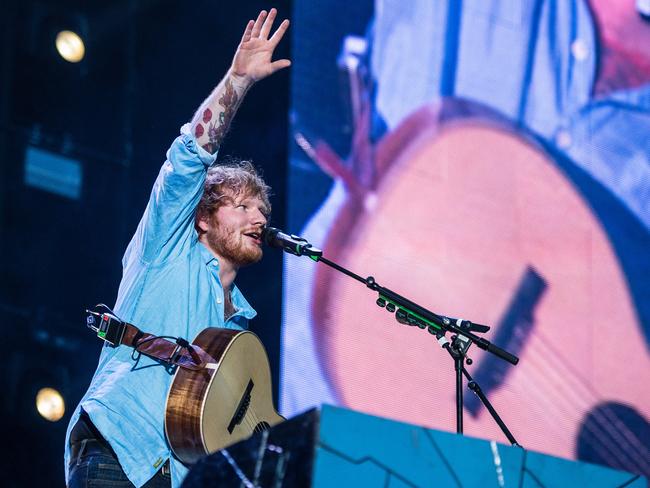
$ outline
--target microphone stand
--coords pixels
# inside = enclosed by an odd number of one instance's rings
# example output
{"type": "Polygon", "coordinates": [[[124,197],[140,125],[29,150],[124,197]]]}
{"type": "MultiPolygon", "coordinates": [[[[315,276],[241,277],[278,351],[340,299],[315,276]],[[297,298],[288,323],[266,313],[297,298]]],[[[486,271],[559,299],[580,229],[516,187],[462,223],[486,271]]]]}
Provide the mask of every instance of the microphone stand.
{"type": "Polygon", "coordinates": [[[471,365],[472,361],[470,357],[466,357],[466,352],[469,348],[470,342],[461,340],[461,336],[453,336],[451,343],[444,334],[437,333],[436,336],[441,347],[447,351],[454,361],[455,377],[456,407],[456,433],[463,434],[463,379],[464,361],[471,365]]]}
{"type": "Polygon", "coordinates": [[[466,355],[467,351],[471,345],[472,341],[461,335],[453,336],[451,343],[444,334],[437,334],[438,341],[442,348],[446,350],[454,360],[454,364],[456,376],[456,411],[457,433],[463,434],[463,375],[468,379],[468,388],[475,393],[499,427],[512,446],[521,447],[498,413],[484,393],[479,384],[473,378],[464,366],[465,362],[469,365],[473,363],[472,359],[466,355]]]}
{"type": "Polygon", "coordinates": [[[290,246],[277,246],[291,254],[308,257],[316,262],[320,262],[362,283],[372,290],[378,293],[377,305],[396,315],[396,320],[401,323],[421,328],[436,336],[441,346],[446,349],[454,360],[456,387],[456,429],[458,434],[463,434],[463,375],[468,379],[468,386],[479,398],[511,444],[511,445],[521,447],[487,398],[478,384],[464,367],[466,360],[468,365],[472,364],[471,358],[465,356],[472,343],[506,361],[514,365],[519,362],[519,358],[485,339],[474,334],[473,332],[487,332],[490,327],[462,319],[455,319],[434,313],[398,294],[378,284],[372,276],[364,278],[324,257],[322,250],[316,248],[300,237],[291,234],[293,241],[290,246]],[[453,334],[451,343],[444,335],[448,332],[453,334]]]}

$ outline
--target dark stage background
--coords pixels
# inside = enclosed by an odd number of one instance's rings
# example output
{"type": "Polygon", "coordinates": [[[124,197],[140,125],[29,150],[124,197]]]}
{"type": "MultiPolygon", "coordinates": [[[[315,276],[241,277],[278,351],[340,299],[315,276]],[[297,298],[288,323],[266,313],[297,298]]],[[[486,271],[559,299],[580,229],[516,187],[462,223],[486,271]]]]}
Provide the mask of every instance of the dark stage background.
{"type": "MultiPolygon", "coordinates": [[[[96,365],[101,342],[84,326],[84,307],[100,302],[114,304],[121,273],[121,256],[137,225],[168,146],[227,69],[246,22],[264,8],[277,7],[282,18],[290,16],[291,2],[159,1],[30,1],[4,0],[0,17],[0,172],[0,335],[4,350],[0,375],[4,388],[2,399],[2,486],[63,486],[63,440],[69,416],[87,387],[96,365]],[[78,161],[82,172],[78,198],[57,194],[25,184],[25,160],[29,148],[37,148],[78,161]],[[66,402],[66,417],[52,424],[35,411],[34,394],[42,386],[54,386],[62,392],[66,402]],[[66,63],[56,52],[53,41],[55,33],[66,27],[81,33],[86,43],[86,58],[79,64],[66,63]]],[[[289,72],[282,72],[253,88],[239,112],[220,154],[254,159],[273,188],[273,225],[284,226],[289,72]]],[[[281,289],[281,253],[271,251],[255,269],[242,271],[237,283],[260,314],[251,326],[267,346],[277,390],[281,289]]],[[[277,56],[290,57],[290,35],[280,45],[277,56]]]]}

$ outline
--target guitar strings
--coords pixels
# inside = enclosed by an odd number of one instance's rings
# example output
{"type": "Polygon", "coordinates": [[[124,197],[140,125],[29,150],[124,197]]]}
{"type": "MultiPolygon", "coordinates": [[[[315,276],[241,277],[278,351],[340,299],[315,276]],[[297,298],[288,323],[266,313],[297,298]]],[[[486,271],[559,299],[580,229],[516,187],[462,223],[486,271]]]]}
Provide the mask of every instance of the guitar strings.
{"type": "MultiPolygon", "coordinates": [[[[255,428],[261,423],[255,410],[253,407],[252,396],[248,407],[243,417],[241,422],[248,428],[251,434],[255,432],[255,428]]],[[[222,376],[225,388],[231,397],[236,397],[233,393],[234,388],[229,380],[227,376],[222,376]]],[[[215,369],[211,369],[213,375],[216,375],[218,370],[221,365],[221,362],[218,362],[219,366],[215,369]]]]}
{"type": "MultiPolygon", "coordinates": [[[[629,442],[621,442],[620,437],[617,432],[615,426],[610,422],[601,414],[595,412],[591,412],[591,418],[593,422],[582,424],[582,435],[599,442],[590,442],[590,447],[599,454],[603,460],[610,459],[617,461],[613,464],[625,469],[636,472],[639,468],[644,472],[647,468],[643,465],[644,461],[638,457],[629,442]]],[[[576,405],[566,404],[569,400],[560,396],[556,395],[554,399],[555,402],[548,405],[549,412],[555,408],[557,412],[565,418],[570,420],[578,425],[583,418],[577,417],[570,418],[576,405]],[[565,400],[565,405],[561,405],[561,400],[565,400]]],[[[545,401],[544,397],[538,398],[538,401],[545,401]]],[[[632,442],[632,444],[638,444],[638,442],[632,442]]]]}
{"type": "MultiPolygon", "coordinates": [[[[584,392],[584,396],[588,398],[587,403],[592,403],[600,399],[596,391],[588,385],[587,380],[573,369],[553,346],[542,334],[535,334],[538,338],[543,346],[547,348],[549,354],[554,355],[556,359],[569,373],[567,376],[571,377],[584,392]]],[[[623,428],[617,431],[625,435],[630,443],[640,443],[641,447],[647,449],[645,445],[641,443],[636,435],[628,428],[623,423],[623,428]]],[[[605,407],[601,410],[609,417],[611,423],[616,423],[617,417],[610,407],[605,407]]],[[[649,456],[643,459],[650,458],[649,456]]]]}
{"type": "MultiPolygon", "coordinates": [[[[648,466],[647,458],[640,454],[639,450],[644,451],[648,450],[631,431],[628,427],[623,424],[617,429],[615,424],[621,424],[610,407],[603,407],[602,410],[608,414],[609,419],[599,411],[592,412],[593,417],[597,424],[617,442],[619,448],[613,448],[610,442],[606,442],[605,437],[597,430],[588,424],[584,424],[585,429],[601,442],[604,447],[610,451],[610,455],[618,459],[624,466],[628,466],[629,462],[647,472],[648,466]],[[625,449],[628,458],[620,458],[620,448],[625,449]],[[636,445],[636,449],[632,446],[636,445]]],[[[571,374],[562,377],[556,367],[550,367],[544,355],[532,348],[530,359],[538,366],[531,369],[534,375],[538,376],[539,384],[545,383],[553,385],[556,389],[550,389],[550,396],[554,397],[555,402],[550,403],[552,407],[559,408],[565,417],[570,418],[577,423],[582,419],[575,417],[575,411],[569,397],[586,407],[598,400],[597,396],[590,391],[576,379],[573,385],[564,386],[565,395],[557,394],[553,391],[563,387],[563,381],[574,379],[571,374]],[[549,374],[561,381],[553,382],[548,379],[549,374]],[[583,389],[583,393],[578,393],[579,389],[583,389]],[[547,375],[542,374],[542,370],[546,371],[547,375]],[[564,402],[564,408],[560,405],[564,402]]],[[[539,334],[535,334],[556,358],[560,365],[571,373],[570,369],[562,358],[546,344],[539,334]]],[[[542,395],[535,389],[530,389],[527,393],[533,393],[545,403],[549,404],[549,399],[542,395]]]]}
{"type": "MultiPolygon", "coordinates": [[[[223,390],[227,392],[230,397],[235,398],[233,391],[234,389],[225,375],[220,375],[223,379],[223,390]]],[[[247,417],[250,410],[251,410],[250,405],[240,423],[243,423],[252,433],[254,428],[251,422],[247,417]]],[[[210,419],[212,424],[219,424],[219,419],[215,417],[210,419]]],[[[217,374],[218,368],[211,370],[213,376],[217,374]]]]}
{"type": "MultiPolygon", "coordinates": [[[[551,411],[554,409],[559,410],[566,419],[572,416],[575,411],[570,405],[564,409],[560,404],[565,400],[568,401],[567,398],[556,394],[554,390],[549,388],[549,394],[542,394],[537,388],[526,388],[526,385],[520,387],[516,384],[510,384],[506,383],[506,388],[513,390],[517,389],[517,395],[524,398],[534,395],[536,397],[535,406],[544,406],[546,412],[551,411]]],[[[532,369],[531,374],[540,378],[532,378],[532,384],[537,384],[548,383],[557,386],[554,381],[552,382],[539,371],[546,368],[546,364],[541,369],[538,362],[532,369]]],[[[602,443],[609,452],[610,456],[616,457],[620,461],[626,462],[628,459],[621,459],[616,451],[611,448],[609,443],[602,441],[602,443]]],[[[560,425],[552,421],[549,426],[552,430],[561,436],[564,432],[560,425]]],[[[584,426],[589,430],[597,437],[601,437],[590,425],[584,426]]],[[[553,368],[551,368],[552,375],[558,376],[560,374],[553,368]]],[[[530,359],[531,363],[535,363],[535,358],[527,355],[526,359],[530,359]]],[[[577,423],[581,419],[574,416],[571,421],[577,423]]],[[[604,455],[602,449],[596,448],[599,452],[599,454],[604,455]]],[[[535,354],[535,349],[531,347],[532,354],[535,354]]],[[[573,394],[576,392],[570,389],[569,394],[573,394]]],[[[519,335],[518,331],[514,332],[519,335]]],[[[560,380],[559,384],[562,384],[560,380]]]]}
{"type": "MultiPolygon", "coordinates": [[[[550,389],[546,392],[542,392],[535,388],[525,390],[520,388],[519,392],[524,396],[535,395],[535,404],[544,407],[544,411],[547,413],[554,410],[573,423],[577,423],[581,419],[574,415],[575,411],[571,404],[567,405],[569,401],[566,397],[556,393],[550,389]]],[[[600,439],[604,448],[609,452],[605,453],[601,448],[594,446],[601,456],[606,457],[612,457],[628,466],[629,459],[621,458],[618,451],[605,442],[603,436],[591,426],[586,425],[585,428],[596,437],[600,439]]],[[[533,369],[530,374],[534,383],[540,385],[546,382],[555,385],[555,383],[549,382],[538,369],[533,369]]],[[[549,428],[561,435],[566,433],[559,424],[553,422],[545,428],[549,428]]],[[[534,364],[535,360],[530,356],[530,364],[534,364]]],[[[539,364],[534,365],[539,369],[539,364]]],[[[607,424],[604,429],[608,429],[607,424]]]]}
{"type": "MultiPolygon", "coordinates": [[[[583,400],[589,404],[594,403],[600,400],[599,396],[592,388],[587,385],[587,381],[583,377],[572,370],[565,360],[541,334],[536,334],[543,346],[547,348],[547,355],[554,355],[556,359],[569,373],[567,376],[574,381],[577,386],[583,390],[583,400]]],[[[617,416],[611,407],[603,407],[601,410],[609,420],[604,422],[610,425],[620,424],[621,428],[613,430],[618,434],[622,434],[630,444],[637,444],[637,449],[646,450],[648,449],[627,426],[619,421],[617,416]]],[[[604,416],[594,413],[594,417],[601,418],[604,416]]],[[[642,460],[650,459],[650,456],[644,456],[642,460]]],[[[619,441],[624,444],[624,440],[617,437],[619,441]]],[[[547,357],[543,354],[542,358],[547,357]]],[[[570,393],[574,393],[573,389],[570,393]]],[[[638,452],[635,449],[634,453],[638,452]]]]}
{"type": "MultiPolygon", "coordinates": [[[[534,394],[537,398],[537,404],[544,404],[548,405],[550,410],[559,408],[566,418],[571,417],[575,410],[568,399],[560,395],[555,395],[556,402],[552,403],[550,397],[554,394],[552,389],[550,395],[543,395],[535,389],[529,389],[519,391],[525,395],[534,394]],[[559,407],[562,401],[569,402],[569,406],[566,408],[559,407]]],[[[637,437],[633,435],[626,435],[628,439],[627,446],[625,441],[621,441],[617,431],[614,426],[616,417],[613,413],[614,418],[611,422],[604,419],[600,413],[594,411],[593,415],[596,421],[613,437],[626,449],[630,447],[629,444],[635,444],[645,450],[645,446],[641,444],[637,437]]],[[[626,466],[631,459],[623,459],[619,457],[618,451],[612,448],[610,443],[605,441],[603,436],[591,426],[587,424],[585,429],[601,440],[604,447],[610,451],[610,455],[616,458],[626,466]]],[[[540,369],[545,369],[550,372],[561,380],[565,379],[559,376],[559,372],[554,368],[546,368],[547,364],[542,356],[541,362],[544,366],[544,368],[537,367],[532,369],[532,374],[540,376],[540,369]]],[[[636,456],[637,451],[628,451],[628,455],[636,460],[641,459],[641,465],[644,470],[647,463],[642,456],[636,456]]],[[[541,377],[539,384],[545,383],[550,383],[547,377],[541,377]]],[[[561,433],[560,427],[555,424],[550,424],[555,431],[561,433]]],[[[568,394],[575,397],[576,393],[575,389],[569,389],[568,394]]],[[[630,430],[624,424],[621,429],[630,434],[630,430]]],[[[574,416],[572,420],[577,423],[580,419],[574,416]]],[[[559,363],[564,363],[562,358],[558,357],[559,363]]],[[[570,371],[571,368],[564,364],[565,368],[570,371]]],[[[532,347],[533,354],[537,353],[532,347]]],[[[562,380],[558,383],[562,386],[562,380]]],[[[608,412],[614,413],[608,408],[608,412]]],[[[531,357],[533,363],[535,358],[531,357]]],[[[590,395],[596,399],[595,395],[590,395]]],[[[556,352],[555,356],[559,356],[556,352]]],[[[602,450],[599,450],[602,455],[602,450]]]]}

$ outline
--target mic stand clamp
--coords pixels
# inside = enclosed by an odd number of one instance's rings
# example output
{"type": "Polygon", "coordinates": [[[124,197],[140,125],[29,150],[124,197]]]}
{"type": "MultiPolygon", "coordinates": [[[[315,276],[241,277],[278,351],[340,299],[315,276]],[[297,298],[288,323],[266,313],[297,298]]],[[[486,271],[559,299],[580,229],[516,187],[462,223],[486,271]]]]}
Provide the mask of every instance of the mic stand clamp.
{"type": "Polygon", "coordinates": [[[464,366],[465,362],[470,366],[474,361],[466,354],[472,344],[472,340],[460,334],[456,334],[452,336],[451,341],[442,333],[437,333],[437,339],[442,348],[446,350],[454,360],[456,399],[456,432],[463,435],[463,375],[468,379],[468,388],[476,394],[508,440],[512,446],[521,447],[493,406],[483,392],[480,386],[473,378],[464,366]]]}
{"type": "Polygon", "coordinates": [[[298,256],[307,256],[312,259],[317,261],[323,254],[322,250],[316,248],[311,245],[307,240],[296,235],[289,236],[296,241],[295,247],[285,246],[284,250],[291,254],[298,256]]]}

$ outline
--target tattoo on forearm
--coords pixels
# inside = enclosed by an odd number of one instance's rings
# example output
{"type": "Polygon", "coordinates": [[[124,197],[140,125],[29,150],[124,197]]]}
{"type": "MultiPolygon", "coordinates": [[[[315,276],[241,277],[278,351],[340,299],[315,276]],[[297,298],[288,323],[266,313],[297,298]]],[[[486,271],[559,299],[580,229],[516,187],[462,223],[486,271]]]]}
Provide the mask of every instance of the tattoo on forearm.
{"type": "MultiPolygon", "coordinates": [[[[202,120],[207,126],[208,142],[202,146],[209,152],[214,153],[220,145],[228,129],[236,111],[239,102],[239,98],[230,80],[226,80],[225,85],[225,91],[219,100],[219,104],[223,107],[223,111],[219,113],[217,120],[212,121],[213,116],[212,111],[208,108],[204,111],[202,120]]],[[[203,126],[199,123],[196,127],[197,138],[199,130],[202,136],[204,132],[203,126]]]]}
{"type": "Polygon", "coordinates": [[[211,121],[212,117],[212,111],[208,108],[206,108],[203,114],[203,115],[202,119],[204,123],[208,123],[211,121]]]}

